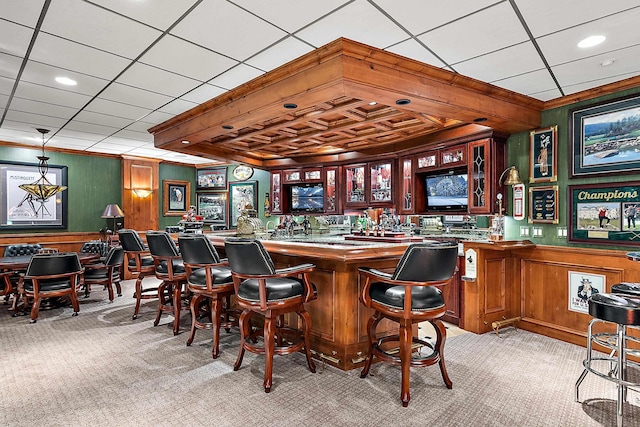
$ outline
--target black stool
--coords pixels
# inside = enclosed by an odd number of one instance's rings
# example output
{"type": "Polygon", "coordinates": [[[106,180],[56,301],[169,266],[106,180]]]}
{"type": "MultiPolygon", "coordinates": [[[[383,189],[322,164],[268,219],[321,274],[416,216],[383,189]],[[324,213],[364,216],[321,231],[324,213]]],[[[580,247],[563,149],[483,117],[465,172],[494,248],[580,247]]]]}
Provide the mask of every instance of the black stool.
{"type": "Polygon", "coordinates": [[[640,368],[640,363],[628,360],[627,355],[640,356],[640,351],[629,348],[627,344],[631,342],[640,343],[640,339],[627,335],[627,326],[640,326],[640,295],[636,295],[616,293],[600,293],[592,295],[589,299],[589,313],[593,318],[588,327],[588,341],[587,358],[583,360],[584,370],[577,381],[575,388],[575,400],[579,403],[579,387],[586,375],[590,372],[615,383],[618,389],[617,402],[617,426],[621,427],[623,423],[623,404],[626,400],[627,387],[640,387],[640,383],[627,382],[627,368],[631,365],[640,368]],[[616,333],[605,332],[593,333],[593,325],[600,322],[607,322],[616,324],[616,333]],[[608,356],[594,356],[592,352],[594,343],[613,350],[608,356]],[[606,361],[615,367],[608,372],[602,372],[592,366],[592,361],[606,361]]]}

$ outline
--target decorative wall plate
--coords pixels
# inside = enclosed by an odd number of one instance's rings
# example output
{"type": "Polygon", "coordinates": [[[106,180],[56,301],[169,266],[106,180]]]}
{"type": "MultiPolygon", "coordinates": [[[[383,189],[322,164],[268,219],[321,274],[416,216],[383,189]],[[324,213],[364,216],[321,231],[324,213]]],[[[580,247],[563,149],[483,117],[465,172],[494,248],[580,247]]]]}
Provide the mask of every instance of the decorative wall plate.
{"type": "Polygon", "coordinates": [[[240,181],[243,181],[248,179],[251,178],[254,172],[253,168],[249,166],[243,165],[239,165],[234,168],[234,169],[232,173],[235,178],[240,181]]]}

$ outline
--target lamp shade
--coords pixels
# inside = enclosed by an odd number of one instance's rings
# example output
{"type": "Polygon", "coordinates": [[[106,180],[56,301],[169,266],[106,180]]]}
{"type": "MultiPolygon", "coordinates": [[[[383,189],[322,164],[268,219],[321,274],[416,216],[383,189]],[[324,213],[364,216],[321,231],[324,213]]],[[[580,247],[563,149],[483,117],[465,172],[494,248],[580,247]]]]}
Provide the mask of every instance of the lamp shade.
{"type": "Polygon", "coordinates": [[[121,209],[117,204],[108,204],[105,208],[101,216],[103,218],[109,218],[124,217],[124,213],[121,209]]]}

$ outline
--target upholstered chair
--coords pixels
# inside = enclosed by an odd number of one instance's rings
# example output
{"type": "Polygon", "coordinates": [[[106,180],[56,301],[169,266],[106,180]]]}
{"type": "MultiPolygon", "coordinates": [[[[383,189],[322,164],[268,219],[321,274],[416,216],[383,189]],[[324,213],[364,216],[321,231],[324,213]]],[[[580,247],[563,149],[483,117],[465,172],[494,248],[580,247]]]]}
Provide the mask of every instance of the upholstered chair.
{"type": "Polygon", "coordinates": [[[30,255],[37,254],[43,247],[39,244],[13,244],[9,245],[5,248],[4,255],[6,257],[12,257],[26,255],[30,255]]]}
{"type": "Polygon", "coordinates": [[[122,279],[121,274],[121,270],[124,260],[124,249],[120,246],[110,248],[103,262],[94,264],[87,264],[85,267],[84,279],[85,291],[85,298],[90,297],[91,285],[101,285],[108,290],[109,301],[113,303],[114,297],[114,284],[116,288],[118,296],[122,296],[121,284],[120,283],[122,279]]]}
{"type": "Polygon", "coordinates": [[[438,286],[447,284],[455,272],[458,254],[458,245],[453,242],[432,242],[409,245],[392,274],[365,267],[358,268],[364,279],[360,297],[364,305],[375,310],[368,322],[369,349],[365,365],[361,373],[362,378],[367,376],[375,357],[385,362],[400,365],[402,375],[401,396],[402,406],[407,407],[410,400],[410,366],[428,366],[438,363],[446,387],[451,389],[452,383],[446,370],[443,352],[446,338],[446,330],[440,319],[446,312],[445,302],[438,286]],[[436,335],[435,343],[413,336],[412,325],[427,321],[433,325],[436,335]],[[376,339],[376,327],[384,318],[399,323],[399,335],[376,339]],[[429,354],[423,357],[421,352],[413,352],[414,343],[430,350],[429,354]],[[397,343],[400,352],[389,351],[389,347],[397,343]]]}
{"type": "Polygon", "coordinates": [[[304,349],[310,371],[315,373],[315,366],[311,357],[310,343],[311,318],[303,305],[316,298],[316,290],[307,275],[315,269],[314,264],[303,264],[277,270],[269,254],[259,240],[227,239],[225,243],[225,249],[232,272],[237,304],[243,309],[239,322],[241,333],[241,345],[237,359],[234,365],[234,370],[238,370],[241,365],[245,350],[255,353],[265,355],[265,368],[263,385],[266,393],[270,392],[272,386],[273,354],[289,354],[304,349]],[[264,318],[264,325],[262,333],[263,345],[254,343],[260,331],[252,332],[250,320],[253,313],[261,314],[264,318]],[[302,331],[284,325],[284,314],[296,313],[302,324],[302,331]]]}
{"type": "Polygon", "coordinates": [[[137,232],[131,229],[120,229],[118,234],[121,245],[124,249],[127,260],[126,264],[129,272],[133,274],[137,275],[134,297],[136,298],[136,304],[132,318],[135,319],[138,317],[140,305],[143,299],[157,299],[158,287],[154,286],[143,287],[143,281],[144,277],[154,274],[155,270],[154,262],[149,252],[148,248],[144,243],[137,232]]]}

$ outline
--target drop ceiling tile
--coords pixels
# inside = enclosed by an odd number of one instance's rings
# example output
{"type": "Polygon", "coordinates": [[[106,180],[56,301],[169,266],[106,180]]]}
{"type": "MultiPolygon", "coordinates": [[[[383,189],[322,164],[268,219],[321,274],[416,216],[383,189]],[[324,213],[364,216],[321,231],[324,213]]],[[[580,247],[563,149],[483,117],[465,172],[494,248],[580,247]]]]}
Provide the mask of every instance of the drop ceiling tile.
{"type": "Polygon", "coordinates": [[[503,2],[474,14],[448,24],[422,35],[418,38],[447,63],[452,64],[462,61],[529,40],[528,36],[508,2],[503,2]]]}
{"type": "Polygon", "coordinates": [[[491,82],[545,68],[545,66],[531,42],[527,42],[506,48],[459,63],[453,64],[453,67],[460,73],[466,76],[487,82],[491,82]]]}
{"type": "Polygon", "coordinates": [[[285,32],[234,5],[230,2],[222,0],[211,0],[203,2],[171,31],[171,33],[239,61],[245,60],[285,36],[285,32]]]}
{"type": "Polygon", "coordinates": [[[536,39],[544,55],[552,66],[591,56],[598,55],[637,44],[640,40],[640,27],[637,23],[640,19],[640,7],[637,13],[632,13],[615,15],[536,39]],[[577,47],[577,43],[584,38],[596,34],[604,35],[608,38],[600,45],[585,49],[577,47]]]}
{"type": "Polygon", "coordinates": [[[97,135],[102,139],[118,131],[120,128],[96,124],[82,122],[74,119],[65,126],[65,130],[66,129],[97,135]]]}
{"type": "Polygon", "coordinates": [[[386,50],[418,61],[438,67],[443,67],[445,64],[414,39],[409,39],[390,47],[386,50]]]}
{"type": "Polygon", "coordinates": [[[28,112],[14,110],[10,107],[6,115],[5,120],[10,121],[23,123],[34,128],[39,127],[45,127],[47,128],[51,127],[58,128],[64,125],[67,119],[65,119],[49,116],[40,115],[28,112]]]}
{"type": "Polygon", "coordinates": [[[127,85],[169,96],[178,97],[199,85],[198,81],[147,65],[139,63],[136,63],[128,69],[118,78],[118,82],[127,85]]]}
{"type": "Polygon", "coordinates": [[[32,61],[28,61],[21,77],[21,81],[57,88],[67,91],[93,96],[102,90],[110,81],[98,78],[78,73],[60,69],[56,67],[32,61]],[[76,81],[77,85],[73,86],[63,85],[55,81],[56,77],[66,77],[76,81]]]}
{"type": "Polygon", "coordinates": [[[84,150],[89,148],[95,144],[95,142],[79,138],[75,138],[62,136],[58,134],[47,143],[47,147],[52,147],[73,149],[78,150],[84,150]]]}
{"type": "Polygon", "coordinates": [[[34,28],[36,25],[44,3],[44,0],[31,0],[27,1],[21,0],[3,0],[0,3],[0,16],[4,19],[24,25],[34,28]]]}
{"type": "Polygon", "coordinates": [[[270,71],[313,50],[313,47],[300,41],[293,37],[287,37],[287,38],[268,49],[251,58],[246,61],[247,64],[264,71],[270,71]]]}
{"type": "Polygon", "coordinates": [[[101,140],[105,138],[105,136],[99,134],[88,132],[74,130],[67,127],[56,133],[54,139],[61,139],[66,138],[70,140],[74,140],[83,142],[88,146],[92,145],[101,140]]]}
{"type": "Polygon", "coordinates": [[[97,144],[90,147],[89,148],[91,152],[93,152],[105,154],[110,154],[117,155],[122,154],[128,150],[127,148],[117,147],[112,147],[107,145],[97,144]]]}
{"type": "Polygon", "coordinates": [[[566,96],[567,95],[582,91],[590,89],[603,85],[616,82],[632,77],[637,77],[639,73],[635,72],[633,73],[621,74],[613,76],[595,79],[595,80],[584,82],[572,85],[563,86],[563,90],[566,96]]]}
{"type": "Polygon", "coordinates": [[[131,124],[132,120],[115,116],[92,112],[87,110],[82,110],[84,111],[80,111],[76,117],[74,117],[74,121],[107,126],[111,128],[121,129],[126,127],[131,124]]]}
{"type": "Polygon", "coordinates": [[[56,0],[51,3],[42,26],[42,31],[85,44],[89,46],[132,59],[137,57],[148,46],[163,33],[159,31],[85,1],[77,0],[56,0]]]}
{"type": "Polygon", "coordinates": [[[320,1],[302,2],[298,0],[271,0],[268,2],[263,2],[252,0],[233,0],[236,4],[263,18],[288,32],[292,33],[320,18],[341,6],[350,3],[346,0],[326,0],[320,1]]]}
{"type": "Polygon", "coordinates": [[[133,121],[149,113],[151,110],[139,107],[121,103],[99,98],[95,98],[86,108],[87,111],[114,116],[127,119],[133,121]]]}
{"type": "Polygon", "coordinates": [[[0,19],[0,52],[15,55],[21,57],[25,55],[33,33],[32,29],[11,22],[5,21],[0,19]]]}
{"type": "Polygon", "coordinates": [[[109,80],[115,78],[131,61],[125,58],[105,52],[51,35],[40,33],[37,38],[29,59],[62,68],[109,80]]]}
{"type": "Polygon", "coordinates": [[[36,114],[55,117],[67,120],[73,116],[76,113],[77,109],[33,100],[17,97],[13,97],[11,104],[11,109],[36,114]]]}
{"type": "Polygon", "coordinates": [[[116,133],[112,136],[118,137],[126,139],[132,139],[138,141],[143,141],[149,143],[153,143],[153,135],[146,132],[141,132],[124,129],[126,130],[121,130],[116,133]]]}
{"type": "Polygon", "coordinates": [[[171,101],[173,97],[161,94],[114,82],[110,85],[100,94],[99,98],[148,109],[155,109],[171,101]]]}
{"type": "Polygon", "coordinates": [[[207,101],[214,98],[223,93],[227,91],[219,87],[208,84],[206,83],[192,90],[183,96],[182,95],[181,99],[199,104],[207,101]]]}
{"type": "Polygon", "coordinates": [[[114,136],[110,136],[101,141],[101,144],[111,144],[122,147],[127,147],[127,149],[130,149],[143,146],[147,144],[146,142],[137,140],[127,139],[119,137],[114,136]]]}
{"type": "Polygon", "coordinates": [[[225,89],[229,90],[249,81],[254,78],[264,74],[263,72],[255,68],[242,64],[240,64],[219,76],[211,80],[209,83],[225,89]]]}
{"type": "Polygon", "coordinates": [[[12,88],[12,80],[16,78],[20,68],[23,59],[13,55],[0,53],[0,91],[3,91],[5,85],[12,88]]]}
{"type": "Polygon", "coordinates": [[[21,98],[74,108],[79,108],[85,105],[91,98],[86,95],[50,87],[21,81],[18,85],[15,95],[21,98]]]}
{"type": "Polygon", "coordinates": [[[542,101],[548,101],[553,99],[560,98],[562,95],[559,89],[551,89],[544,91],[530,94],[531,97],[534,98],[538,99],[542,101]]]}
{"type": "Polygon", "coordinates": [[[55,124],[61,122],[58,120],[53,118],[49,121],[38,116],[37,121],[34,123],[22,120],[23,119],[27,119],[29,118],[23,115],[20,117],[21,121],[15,121],[10,119],[9,115],[12,111],[8,111],[6,118],[2,125],[3,128],[22,132],[31,137],[36,137],[40,138],[40,134],[36,130],[36,128],[44,127],[48,129],[52,132],[58,131],[60,125],[55,124]]]}
{"type": "Polygon", "coordinates": [[[567,1],[547,0],[514,0],[517,6],[527,23],[533,35],[537,37],[595,20],[624,10],[633,8],[640,9],[637,0],[619,0],[613,1],[591,0],[571,0],[567,1]]]}
{"type": "Polygon", "coordinates": [[[142,1],[120,0],[93,0],[93,3],[99,4],[103,7],[130,17],[136,20],[147,24],[164,31],[171,25],[194,4],[197,0],[164,0],[142,1]]]}
{"type": "Polygon", "coordinates": [[[132,123],[131,123],[125,128],[128,130],[144,133],[148,133],[148,129],[152,127],[152,125],[148,123],[141,121],[137,121],[132,123]]]}
{"type": "Polygon", "coordinates": [[[201,81],[206,81],[225,71],[239,62],[173,36],[169,35],[164,37],[145,54],[139,61],[165,70],[201,81]],[[166,54],[171,51],[171,55],[166,54]]]}
{"type": "Polygon", "coordinates": [[[457,0],[454,7],[446,7],[441,0],[405,0],[401,1],[393,0],[376,0],[376,3],[391,15],[391,17],[397,21],[414,35],[417,35],[467,15],[494,4],[496,0],[457,0]]]}
{"type": "Polygon", "coordinates": [[[154,111],[140,118],[138,121],[143,122],[148,124],[147,128],[154,126],[172,118],[173,115],[165,113],[158,111],[154,111]]]}
{"type": "Polygon", "coordinates": [[[408,34],[368,2],[364,0],[355,0],[354,2],[300,31],[296,35],[316,47],[324,45],[340,37],[344,37],[380,48],[385,48],[407,38],[408,34]]]}
{"type": "Polygon", "coordinates": [[[555,89],[557,92],[557,87],[551,75],[545,67],[544,69],[510,77],[500,80],[491,83],[495,85],[521,94],[530,95],[555,89]]]}
{"type": "Polygon", "coordinates": [[[174,115],[180,114],[197,106],[199,104],[188,101],[181,99],[176,99],[158,110],[164,112],[174,115]]]}

